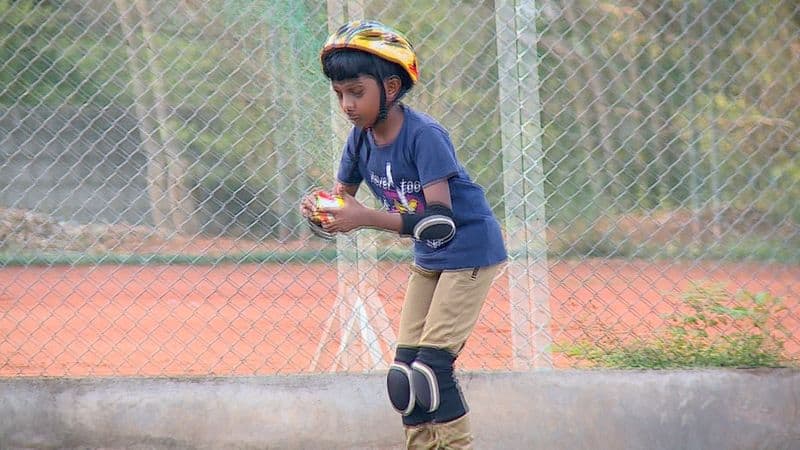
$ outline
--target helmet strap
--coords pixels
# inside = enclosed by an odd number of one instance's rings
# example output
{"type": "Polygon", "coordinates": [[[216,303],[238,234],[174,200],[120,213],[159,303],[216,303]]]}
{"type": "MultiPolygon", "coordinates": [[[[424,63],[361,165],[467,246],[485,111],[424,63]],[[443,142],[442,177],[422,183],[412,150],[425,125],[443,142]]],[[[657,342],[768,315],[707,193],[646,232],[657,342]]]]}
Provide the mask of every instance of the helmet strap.
{"type": "Polygon", "coordinates": [[[383,82],[383,78],[382,73],[379,72],[373,75],[373,77],[376,81],[378,85],[380,93],[380,103],[379,108],[378,115],[375,121],[369,128],[373,128],[380,123],[386,119],[388,115],[388,108],[385,88],[383,82]]]}
{"type": "Polygon", "coordinates": [[[376,119],[376,124],[386,119],[388,115],[388,108],[385,89],[382,82],[380,82],[380,106],[377,121],[376,119]]]}
{"type": "Polygon", "coordinates": [[[373,128],[387,118],[389,109],[393,105],[398,102],[405,92],[401,91],[399,95],[393,100],[391,104],[388,104],[387,99],[386,92],[382,78],[382,74],[377,74],[372,78],[375,78],[378,84],[380,92],[380,103],[378,115],[375,121],[369,128],[373,128]]]}

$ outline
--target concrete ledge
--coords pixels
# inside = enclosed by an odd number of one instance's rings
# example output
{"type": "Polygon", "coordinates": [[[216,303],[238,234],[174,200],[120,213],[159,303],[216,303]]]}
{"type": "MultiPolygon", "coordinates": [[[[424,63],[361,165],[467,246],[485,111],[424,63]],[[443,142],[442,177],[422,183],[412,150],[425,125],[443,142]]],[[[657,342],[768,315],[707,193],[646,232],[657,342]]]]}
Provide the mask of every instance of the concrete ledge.
{"type": "MultiPolygon", "coordinates": [[[[337,374],[240,378],[118,378],[78,379],[0,378],[0,448],[62,449],[67,448],[184,449],[264,448],[285,449],[402,449],[403,436],[399,418],[390,407],[384,390],[384,373],[369,374],[337,374]]],[[[460,373],[460,381],[470,405],[477,449],[800,449],[800,369],[767,370],[649,371],[566,371],[519,373],[460,373]]]]}

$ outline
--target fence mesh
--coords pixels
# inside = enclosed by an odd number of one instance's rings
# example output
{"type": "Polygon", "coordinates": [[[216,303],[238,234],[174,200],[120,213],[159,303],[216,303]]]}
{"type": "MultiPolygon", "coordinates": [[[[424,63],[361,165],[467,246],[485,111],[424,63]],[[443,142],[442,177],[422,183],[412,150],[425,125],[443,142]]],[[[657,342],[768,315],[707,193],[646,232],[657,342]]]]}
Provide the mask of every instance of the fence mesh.
{"type": "Polygon", "coordinates": [[[385,1],[178,0],[0,1],[0,376],[246,374],[382,370],[391,360],[410,257],[408,241],[375,231],[360,231],[328,243],[311,236],[298,213],[298,200],[312,186],[330,187],[348,127],[319,68],[318,51],[328,32],[352,18],[377,18],[407,33],[420,57],[421,81],[405,101],[439,120],[449,131],[467,171],[483,186],[505,233],[511,259],[496,279],[473,335],[458,360],[464,370],[518,370],[613,365],[621,360],[649,367],[666,356],[716,355],[728,363],[735,357],[782,364],[800,358],[800,6],[793,0],[625,1],[385,1]]]}

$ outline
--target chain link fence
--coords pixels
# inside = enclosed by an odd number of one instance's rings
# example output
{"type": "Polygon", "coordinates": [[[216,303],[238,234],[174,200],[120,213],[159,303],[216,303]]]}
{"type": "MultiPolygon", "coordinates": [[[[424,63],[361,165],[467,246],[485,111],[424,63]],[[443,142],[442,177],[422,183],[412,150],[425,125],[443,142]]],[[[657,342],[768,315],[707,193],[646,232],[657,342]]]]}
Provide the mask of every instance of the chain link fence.
{"type": "Polygon", "coordinates": [[[621,358],[646,367],[658,366],[657,357],[695,348],[715,355],[778,356],[772,363],[791,363],[800,357],[800,8],[792,0],[627,1],[421,1],[143,0],[0,1],[0,376],[247,374],[381,370],[390,363],[410,256],[407,241],[374,231],[359,231],[328,244],[310,235],[296,209],[300,198],[312,186],[330,187],[348,127],[319,68],[318,51],[328,33],[351,18],[376,18],[407,32],[420,56],[421,81],[406,102],[440,120],[450,132],[461,160],[485,190],[505,232],[511,260],[495,282],[474,333],[458,361],[466,370],[519,370],[612,365],[621,358]]]}

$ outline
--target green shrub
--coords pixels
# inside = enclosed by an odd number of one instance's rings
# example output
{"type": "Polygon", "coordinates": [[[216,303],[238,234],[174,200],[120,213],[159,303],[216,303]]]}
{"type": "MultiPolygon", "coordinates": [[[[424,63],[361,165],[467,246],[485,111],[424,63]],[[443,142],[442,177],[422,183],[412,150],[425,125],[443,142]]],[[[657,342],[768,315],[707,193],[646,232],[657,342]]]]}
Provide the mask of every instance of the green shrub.
{"type": "Polygon", "coordinates": [[[586,362],[592,367],[615,368],[638,368],[655,369],[701,367],[772,367],[790,364],[790,360],[784,356],[783,339],[790,334],[781,324],[780,320],[786,311],[781,299],[765,292],[753,293],[744,290],[732,295],[720,284],[695,284],[680,297],[685,307],[667,316],[666,327],[655,330],[651,337],[643,339],[625,340],[612,333],[607,332],[590,341],[584,340],[574,344],[556,346],[555,351],[586,362]]]}

